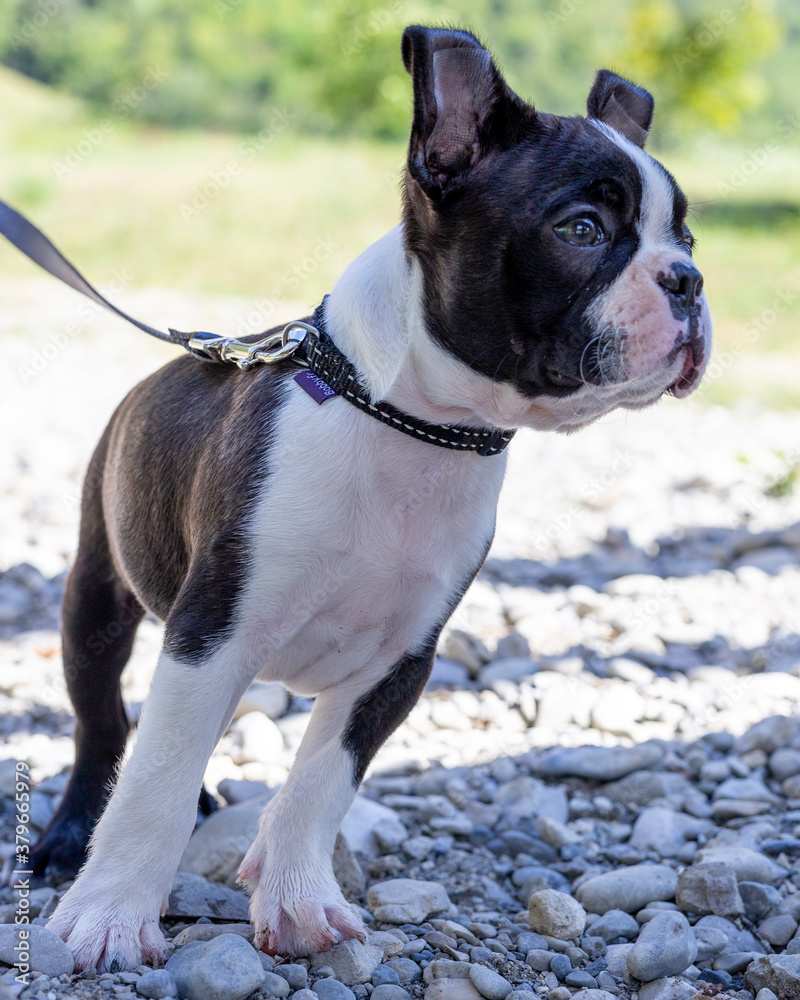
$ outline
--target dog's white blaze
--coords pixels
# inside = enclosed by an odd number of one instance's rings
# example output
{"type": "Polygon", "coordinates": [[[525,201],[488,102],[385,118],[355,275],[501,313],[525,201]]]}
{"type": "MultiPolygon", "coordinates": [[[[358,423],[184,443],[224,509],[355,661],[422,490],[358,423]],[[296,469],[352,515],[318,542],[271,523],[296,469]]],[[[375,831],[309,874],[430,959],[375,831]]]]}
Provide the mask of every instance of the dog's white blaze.
{"type": "MultiPolygon", "coordinates": [[[[665,291],[657,285],[658,274],[669,272],[671,264],[677,260],[690,260],[686,247],[676,238],[673,229],[674,199],[672,188],[663,168],[639,147],[609,126],[593,119],[588,120],[636,164],[642,183],[642,198],[638,223],[639,245],[631,260],[615,281],[592,304],[586,315],[595,328],[605,336],[614,338],[618,331],[624,331],[624,340],[619,348],[629,379],[625,391],[636,401],[637,383],[643,379],[660,380],[663,388],[671,385],[680,373],[684,360],[683,352],[669,364],[665,361],[676,343],[687,334],[688,320],[675,320],[665,291]]],[[[710,349],[711,323],[706,301],[702,296],[699,336],[706,341],[706,358],[710,349]]]]}

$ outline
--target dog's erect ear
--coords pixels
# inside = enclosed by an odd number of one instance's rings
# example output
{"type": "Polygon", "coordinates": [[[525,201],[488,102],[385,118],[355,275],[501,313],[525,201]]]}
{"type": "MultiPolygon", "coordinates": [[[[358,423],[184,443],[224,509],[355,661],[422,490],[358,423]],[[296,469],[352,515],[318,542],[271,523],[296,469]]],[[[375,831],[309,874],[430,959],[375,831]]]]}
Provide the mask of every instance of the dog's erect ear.
{"type": "Polygon", "coordinates": [[[601,121],[612,127],[638,146],[644,147],[652,120],[654,107],[654,99],[648,91],[622,78],[607,70],[599,70],[587,100],[587,116],[601,121]]]}
{"type": "Polygon", "coordinates": [[[523,104],[507,86],[492,61],[491,54],[468,32],[427,28],[414,25],[404,31],[402,42],[403,62],[413,81],[414,109],[409,155],[409,171],[426,193],[434,199],[451,190],[507,128],[511,110],[523,104]]]}

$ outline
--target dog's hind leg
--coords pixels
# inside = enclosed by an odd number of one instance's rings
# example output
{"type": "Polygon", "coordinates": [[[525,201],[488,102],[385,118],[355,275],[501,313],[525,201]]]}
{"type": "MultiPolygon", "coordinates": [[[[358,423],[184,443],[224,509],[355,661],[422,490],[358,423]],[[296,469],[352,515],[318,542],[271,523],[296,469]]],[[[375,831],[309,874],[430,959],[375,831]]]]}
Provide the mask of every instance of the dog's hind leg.
{"type": "Polygon", "coordinates": [[[145,610],[119,578],[110,555],[101,506],[102,465],[105,455],[103,440],[89,468],[83,492],[81,531],[77,558],[66,585],[62,610],[62,644],[64,669],[69,694],[76,713],[75,737],[76,757],[70,780],[59,808],[30,853],[34,878],[57,882],[74,876],[83,864],[91,832],[105,805],[117,764],[123,755],[129,728],[120,690],[120,675],[130,655],[135,633],[145,610]]]}
{"type": "Polygon", "coordinates": [[[409,654],[395,664],[380,683],[366,690],[360,675],[319,693],[309,725],[288,779],[262,815],[259,833],[240,867],[239,879],[252,890],[251,920],[255,927],[255,945],[272,954],[309,954],[324,950],[341,940],[365,936],[361,918],[345,900],[333,875],[331,858],[337,831],[354,797],[370,759],[415,704],[429,676],[436,642],[431,640],[419,654],[409,654]]]}

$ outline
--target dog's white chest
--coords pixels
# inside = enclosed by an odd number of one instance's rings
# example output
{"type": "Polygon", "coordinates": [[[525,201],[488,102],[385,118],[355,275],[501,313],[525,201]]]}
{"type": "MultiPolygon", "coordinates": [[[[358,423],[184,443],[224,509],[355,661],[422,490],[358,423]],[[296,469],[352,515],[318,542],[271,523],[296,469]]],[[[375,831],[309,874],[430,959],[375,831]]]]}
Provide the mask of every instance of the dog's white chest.
{"type": "Polygon", "coordinates": [[[475,570],[493,533],[496,504],[506,461],[500,456],[490,458],[455,452],[418,442],[382,425],[340,400],[328,402],[320,413],[309,409],[317,405],[291,385],[287,404],[281,409],[268,462],[270,470],[252,520],[252,572],[243,602],[242,627],[252,630],[252,646],[262,661],[262,676],[281,681],[296,692],[312,694],[357,672],[374,669],[377,677],[407,652],[421,645],[435,626],[443,620],[452,601],[475,570]],[[322,434],[317,415],[325,422],[322,434]]]}

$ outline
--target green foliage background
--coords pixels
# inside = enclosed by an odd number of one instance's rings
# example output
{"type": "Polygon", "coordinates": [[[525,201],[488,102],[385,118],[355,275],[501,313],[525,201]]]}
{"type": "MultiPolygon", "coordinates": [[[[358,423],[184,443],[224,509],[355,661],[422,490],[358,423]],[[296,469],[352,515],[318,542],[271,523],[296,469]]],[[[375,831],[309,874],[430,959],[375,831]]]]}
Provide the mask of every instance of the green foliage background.
{"type": "Polygon", "coordinates": [[[767,104],[777,116],[795,109],[800,91],[800,68],[791,51],[800,38],[800,7],[795,0],[540,0],[325,0],[315,3],[284,0],[5,0],[0,5],[0,60],[13,69],[103,107],[124,108],[133,119],[169,126],[257,130],[275,109],[285,109],[298,129],[312,133],[398,138],[408,130],[409,85],[399,60],[399,32],[412,22],[470,25],[499,53],[510,83],[524,96],[553,112],[580,112],[594,69],[608,64],[658,92],[659,121],[670,123],[658,136],[667,145],[703,130],[762,129],[759,113],[767,104]],[[158,86],[146,86],[156,73],[158,86]]]}

